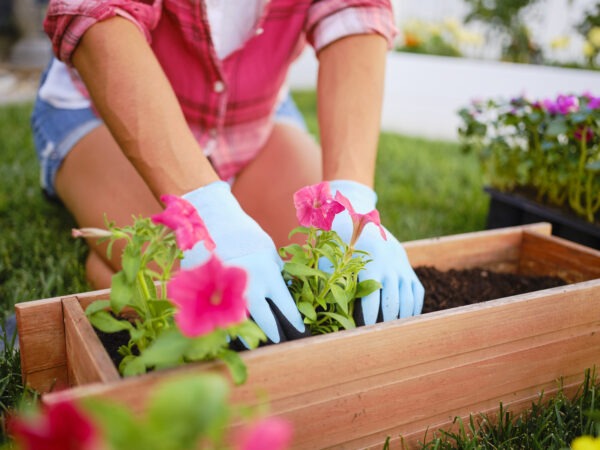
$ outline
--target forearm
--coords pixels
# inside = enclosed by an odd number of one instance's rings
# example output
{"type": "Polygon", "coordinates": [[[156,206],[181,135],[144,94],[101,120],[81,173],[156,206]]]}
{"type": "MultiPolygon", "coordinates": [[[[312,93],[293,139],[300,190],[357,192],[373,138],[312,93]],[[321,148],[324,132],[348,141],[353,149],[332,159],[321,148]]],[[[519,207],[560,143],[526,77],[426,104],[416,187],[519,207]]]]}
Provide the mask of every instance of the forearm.
{"type": "Polygon", "coordinates": [[[323,156],[323,174],[325,180],[346,179],[357,181],[371,187],[373,186],[376,156],[379,133],[385,71],[385,61],[387,48],[385,39],[378,35],[358,35],[347,37],[335,42],[322,50],[319,54],[318,97],[318,115],[323,156]]]}
{"type": "Polygon", "coordinates": [[[215,173],[188,127],[174,92],[149,46],[137,28],[126,19],[115,17],[92,26],[84,35],[73,56],[73,63],[80,74],[89,91],[95,106],[125,155],[130,160],[157,198],[166,193],[180,195],[218,179],[215,173]]]}

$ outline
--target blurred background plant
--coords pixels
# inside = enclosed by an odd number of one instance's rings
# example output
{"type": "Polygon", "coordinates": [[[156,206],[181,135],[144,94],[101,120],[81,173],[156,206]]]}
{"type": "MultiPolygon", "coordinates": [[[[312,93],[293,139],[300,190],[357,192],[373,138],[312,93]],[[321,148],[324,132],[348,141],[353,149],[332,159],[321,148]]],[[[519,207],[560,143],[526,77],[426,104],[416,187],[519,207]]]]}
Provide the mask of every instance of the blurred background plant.
{"type": "Polygon", "coordinates": [[[600,3],[596,3],[595,7],[586,11],[580,23],[576,27],[576,28],[585,40],[583,46],[583,51],[587,64],[591,68],[600,68],[599,64],[600,46],[600,3]]]}
{"type": "Polygon", "coordinates": [[[465,151],[475,152],[480,158],[482,170],[491,186],[503,191],[524,193],[533,197],[538,201],[569,208],[574,213],[590,222],[599,221],[600,198],[600,99],[587,92],[580,95],[559,95],[554,99],[541,99],[533,101],[522,97],[505,100],[491,100],[474,102],[459,112],[464,124],[459,129],[460,140],[465,151]]]}
{"type": "Polygon", "coordinates": [[[543,52],[540,45],[534,41],[529,27],[524,18],[524,13],[540,0],[464,0],[470,9],[464,19],[465,23],[476,21],[485,23],[488,27],[488,39],[500,39],[502,43],[501,48],[501,60],[513,62],[539,64],[543,62],[543,52]]]}
{"type": "Polygon", "coordinates": [[[455,18],[449,17],[440,22],[429,22],[417,19],[412,19],[405,22],[401,28],[401,40],[397,50],[407,52],[429,54],[433,55],[458,57],[463,56],[464,47],[476,48],[482,46],[484,42],[483,36],[481,34],[468,30],[455,18]]]}

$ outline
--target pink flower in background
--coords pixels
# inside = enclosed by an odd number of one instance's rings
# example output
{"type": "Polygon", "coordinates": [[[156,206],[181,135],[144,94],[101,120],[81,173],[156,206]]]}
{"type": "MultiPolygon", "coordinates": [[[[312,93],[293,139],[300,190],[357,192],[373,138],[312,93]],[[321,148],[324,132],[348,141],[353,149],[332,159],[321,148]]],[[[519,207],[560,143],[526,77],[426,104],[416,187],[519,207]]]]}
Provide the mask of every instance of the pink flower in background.
{"type": "Polygon", "coordinates": [[[570,95],[562,95],[562,94],[557,97],[556,102],[549,99],[542,100],[543,107],[551,114],[558,114],[565,115],[579,110],[579,100],[576,96],[570,95]]]}
{"type": "Polygon", "coordinates": [[[248,276],[243,268],[224,266],[216,256],[212,255],[207,262],[192,269],[179,271],[167,285],[168,298],[176,305],[178,309],[175,315],[175,321],[182,333],[189,337],[197,337],[211,332],[220,327],[224,328],[241,322],[248,317],[248,312],[245,291],[248,276]]]}
{"type": "Polygon", "coordinates": [[[16,417],[11,419],[9,423],[9,431],[19,446],[20,450],[90,450],[99,448],[98,443],[99,434],[92,421],[81,412],[72,402],[67,400],[48,405],[44,411],[44,415],[34,420],[16,417]]]}
{"type": "Polygon", "coordinates": [[[167,205],[162,213],[152,216],[152,221],[158,224],[162,224],[175,231],[177,245],[183,250],[190,250],[198,241],[204,241],[207,250],[211,251],[215,249],[215,244],[208,232],[204,223],[195,208],[187,201],[180,197],[172,195],[163,195],[160,200],[167,205]]]}
{"type": "Polygon", "coordinates": [[[345,208],[331,196],[329,182],[322,182],[317,184],[305,187],[297,191],[293,196],[298,220],[301,225],[307,227],[315,227],[330,232],[335,215],[342,211],[345,208]]]}
{"type": "Polygon", "coordinates": [[[592,97],[592,95],[589,99],[588,105],[587,105],[589,109],[599,109],[600,107],[600,97],[592,97]]]}
{"type": "Polygon", "coordinates": [[[378,227],[381,235],[384,240],[387,240],[384,228],[381,226],[379,212],[375,209],[365,214],[356,213],[348,198],[342,195],[340,191],[336,192],[335,200],[339,202],[350,214],[353,224],[353,234],[350,243],[352,247],[367,224],[372,223],[378,227]]]}
{"type": "Polygon", "coordinates": [[[238,446],[239,450],[284,450],[290,446],[293,430],[290,423],[280,418],[273,417],[261,420],[251,428],[245,431],[242,435],[238,446]]]}

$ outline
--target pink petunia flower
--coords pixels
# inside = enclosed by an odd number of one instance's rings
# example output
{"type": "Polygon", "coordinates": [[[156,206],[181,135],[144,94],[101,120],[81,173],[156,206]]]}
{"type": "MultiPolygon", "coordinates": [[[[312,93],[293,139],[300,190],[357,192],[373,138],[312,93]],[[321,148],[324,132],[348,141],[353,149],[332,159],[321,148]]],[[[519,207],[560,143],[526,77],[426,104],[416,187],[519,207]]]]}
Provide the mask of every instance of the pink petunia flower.
{"type": "Polygon", "coordinates": [[[570,95],[562,95],[562,94],[557,97],[555,101],[550,99],[546,99],[542,100],[542,105],[546,111],[547,111],[551,114],[557,114],[566,115],[570,113],[577,112],[579,109],[579,100],[576,96],[570,95]]]}
{"type": "Polygon", "coordinates": [[[99,433],[92,421],[87,417],[70,400],[66,400],[46,406],[42,416],[32,420],[23,419],[18,417],[12,418],[9,422],[9,431],[21,450],[63,450],[67,449],[80,450],[91,450],[100,448],[99,443],[99,433]]]}
{"type": "Polygon", "coordinates": [[[354,209],[349,199],[342,195],[340,191],[336,192],[335,200],[339,202],[350,214],[353,224],[353,234],[350,242],[350,246],[353,246],[367,224],[372,223],[378,227],[381,235],[384,240],[387,240],[384,228],[381,226],[379,212],[375,209],[374,209],[368,213],[364,214],[357,213],[354,209]]]}
{"type": "Polygon", "coordinates": [[[211,237],[204,223],[193,205],[183,198],[173,195],[163,195],[160,200],[167,205],[162,213],[152,216],[152,221],[157,224],[162,224],[175,231],[177,245],[183,250],[187,250],[192,249],[195,244],[200,241],[204,241],[204,244],[209,251],[214,250],[215,244],[211,237]]]}
{"type": "Polygon", "coordinates": [[[588,105],[587,105],[589,109],[599,109],[600,107],[600,97],[590,97],[588,105]]]}
{"type": "Polygon", "coordinates": [[[329,182],[322,182],[317,184],[305,187],[297,191],[293,196],[296,213],[299,222],[302,226],[309,227],[315,227],[330,232],[335,215],[342,211],[345,208],[331,197],[329,182]]]}
{"type": "Polygon", "coordinates": [[[224,266],[216,256],[212,255],[210,259],[205,263],[192,269],[179,271],[167,285],[168,298],[179,308],[175,315],[175,322],[183,334],[189,337],[197,337],[211,332],[220,327],[225,327],[242,322],[248,317],[247,302],[245,296],[245,291],[247,280],[247,272],[241,268],[224,266]]]}
{"type": "Polygon", "coordinates": [[[290,446],[293,430],[290,423],[280,418],[273,417],[261,420],[249,429],[244,431],[238,445],[239,450],[284,450],[290,446]]]}

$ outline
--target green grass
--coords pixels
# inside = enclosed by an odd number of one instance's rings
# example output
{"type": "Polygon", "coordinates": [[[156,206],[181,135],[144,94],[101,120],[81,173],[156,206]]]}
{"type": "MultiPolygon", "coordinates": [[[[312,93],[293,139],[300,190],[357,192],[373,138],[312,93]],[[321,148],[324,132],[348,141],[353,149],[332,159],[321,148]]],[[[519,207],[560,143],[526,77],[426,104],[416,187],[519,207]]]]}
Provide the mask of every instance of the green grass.
{"type": "Polygon", "coordinates": [[[584,381],[577,392],[569,398],[562,389],[551,399],[541,394],[537,401],[533,403],[529,409],[520,414],[513,414],[500,405],[496,415],[472,415],[467,423],[456,419],[453,429],[447,432],[443,431],[434,432],[436,436],[422,445],[422,450],[451,450],[455,449],[468,450],[490,449],[505,450],[555,450],[568,449],[575,438],[583,435],[600,436],[600,385],[594,373],[586,371],[584,381]]]}

